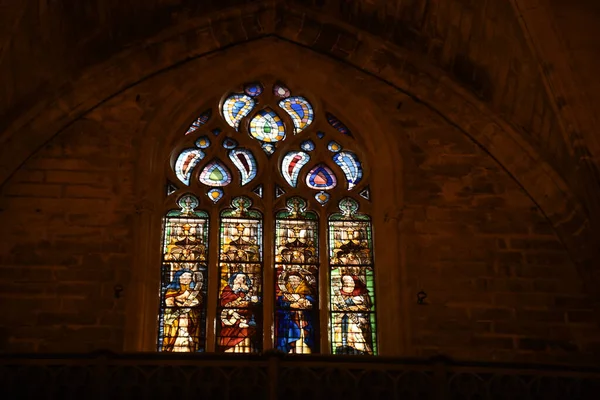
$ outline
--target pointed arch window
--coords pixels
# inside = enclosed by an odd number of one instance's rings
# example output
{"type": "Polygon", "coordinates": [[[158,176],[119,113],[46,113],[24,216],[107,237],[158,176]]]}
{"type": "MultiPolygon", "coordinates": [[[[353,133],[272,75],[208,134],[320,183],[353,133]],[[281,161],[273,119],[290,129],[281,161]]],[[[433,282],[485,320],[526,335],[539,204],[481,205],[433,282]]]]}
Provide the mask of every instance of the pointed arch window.
{"type": "Polygon", "coordinates": [[[371,197],[365,160],[348,126],[300,90],[295,94],[281,82],[249,82],[228,94],[218,105],[218,113],[209,108],[199,113],[171,151],[167,168],[166,210],[163,222],[162,264],[157,349],[164,352],[202,352],[255,353],[270,349],[296,354],[315,354],[376,355],[377,349],[373,249],[373,229],[369,215],[371,197]]]}

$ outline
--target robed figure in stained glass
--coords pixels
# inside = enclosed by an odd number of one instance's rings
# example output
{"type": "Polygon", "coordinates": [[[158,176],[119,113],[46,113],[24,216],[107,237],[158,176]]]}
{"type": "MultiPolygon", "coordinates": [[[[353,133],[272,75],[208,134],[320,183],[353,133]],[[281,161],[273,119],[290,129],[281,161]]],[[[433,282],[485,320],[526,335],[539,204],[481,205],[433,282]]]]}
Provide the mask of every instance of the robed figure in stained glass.
{"type": "Polygon", "coordinates": [[[333,313],[333,325],[337,328],[335,334],[336,335],[335,342],[339,345],[335,350],[335,354],[372,354],[372,332],[369,312],[372,305],[367,286],[357,275],[344,274],[341,278],[341,287],[338,292],[333,294],[333,301],[334,311],[341,311],[333,313]]]}
{"type": "Polygon", "coordinates": [[[307,273],[303,274],[293,269],[291,272],[284,271],[279,277],[276,301],[277,309],[276,327],[277,349],[287,353],[311,353],[315,348],[315,325],[313,309],[317,300],[316,291],[316,282],[313,276],[307,273]]]}
{"type": "Polygon", "coordinates": [[[200,293],[203,281],[201,272],[193,272],[187,269],[183,269],[175,272],[172,282],[167,286],[164,301],[164,328],[163,351],[178,352],[196,352],[199,348],[199,342],[201,302],[201,297],[200,293]]]}
{"type": "Polygon", "coordinates": [[[227,285],[222,289],[220,297],[220,304],[223,308],[221,312],[221,321],[222,327],[220,333],[220,339],[219,344],[224,352],[247,352],[251,347],[250,339],[254,334],[256,330],[256,323],[251,306],[258,302],[258,297],[253,294],[252,281],[246,274],[239,272],[231,275],[227,285]]]}

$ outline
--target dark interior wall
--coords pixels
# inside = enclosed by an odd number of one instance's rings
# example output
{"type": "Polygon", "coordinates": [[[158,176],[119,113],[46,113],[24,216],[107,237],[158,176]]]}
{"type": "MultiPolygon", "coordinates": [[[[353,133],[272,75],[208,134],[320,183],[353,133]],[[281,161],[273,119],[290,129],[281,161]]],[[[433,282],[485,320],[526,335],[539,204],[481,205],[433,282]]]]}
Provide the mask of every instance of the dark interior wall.
{"type": "MultiPolygon", "coordinates": [[[[380,316],[394,322],[380,327],[380,337],[391,343],[398,335],[405,336],[407,345],[388,354],[418,355],[445,354],[453,357],[480,360],[524,360],[573,362],[593,358],[598,333],[588,299],[581,291],[582,282],[569,256],[552,227],[528,195],[497,162],[456,127],[424,105],[344,65],[304,50],[251,44],[240,50],[253,56],[243,60],[238,53],[225,53],[204,62],[260,70],[252,60],[268,60],[274,51],[294,66],[297,81],[312,82],[311,91],[320,98],[342,101],[342,92],[332,97],[333,87],[346,86],[360,94],[355,102],[342,108],[352,124],[351,116],[386,109],[385,131],[362,133],[365,147],[377,149],[379,136],[392,140],[402,157],[392,165],[383,164],[374,156],[371,168],[401,174],[403,203],[396,205],[400,236],[400,258],[389,256],[377,258],[379,271],[400,270],[398,283],[382,286],[398,301],[378,304],[380,316]],[[416,292],[422,289],[428,293],[427,305],[416,305],[416,292]],[[403,99],[401,108],[383,102],[395,96],[403,99]]],[[[178,101],[186,99],[187,83],[197,78],[199,69],[184,65],[124,92],[102,104],[52,140],[27,161],[2,189],[0,291],[3,312],[0,321],[6,340],[5,351],[85,351],[100,348],[122,350],[129,301],[127,288],[137,277],[133,270],[137,188],[164,183],[143,180],[137,167],[145,125],[170,126],[169,113],[155,117],[162,103],[176,110],[178,101]],[[114,285],[122,285],[126,289],[121,299],[114,298],[114,285]],[[141,102],[136,99],[137,93],[143,93],[141,102]]],[[[373,176],[375,186],[387,185],[385,173],[373,176]]],[[[216,72],[222,80],[235,67],[216,72]]],[[[283,76],[291,72],[272,67],[283,76]]]]}

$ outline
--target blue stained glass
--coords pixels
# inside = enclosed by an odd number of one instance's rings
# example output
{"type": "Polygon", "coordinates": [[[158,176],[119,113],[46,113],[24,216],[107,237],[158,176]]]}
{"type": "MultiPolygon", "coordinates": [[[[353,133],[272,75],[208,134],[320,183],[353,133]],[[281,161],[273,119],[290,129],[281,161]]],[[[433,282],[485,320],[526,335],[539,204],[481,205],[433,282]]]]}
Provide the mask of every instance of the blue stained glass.
{"type": "Polygon", "coordinates": [[[306,183],[309,188],[320,190],[325,190],[332,189],[336,186],[337,182],[336,176],[331,169],[324,164],[320,164],[311,169],[306,178],[306,183]]]}
{"type": "Polygon", "coordinates": [[[259,96],[263,91],[263,87],[260,83],[256,82],[254,83],[246,84],[244,88],[245,93],[250,96],[253,97],[259,96]]]}
{"type": "Polygon", "coordinates": [[[187,135],[197,130],[198,128],[207,123],[210,118],[212,114],[212,110],[208,109],[199,116],[191,125],[186,133],[186,135],[187,135]]]}
{"type": "Polygon", "coordinates": [[[251,136],[260,141],[267,142],[277,142],[282,140],[286,137],[283,122],[275,112],[269,108],[261,110],[254,116],[250,122],[250,129],[249,129],[251,136]]]}
{"type": "Polygon", "coordinates": [[[218,136],[221,132],[221,129],[217,128],[214,129],[210,132],[212,132],[214,136],[218,136]]]}
{"type": "Polygon", "coordinates": [[[189,185],[191,177],[193,170],[198,163],[205,157],[205,153],[199,149],[191,148],[182,151],[176,160],[174,169],[177,177],[180,181],[186,185],[189,185]]]}
{"type": "Polygon", "coordinates": [[[298,177],[301,170],[309,161],[310,157],[307,153],[300,151],[294,151],[286,154],[282,161],[281,168],[281,173],[290,186],[295,187],[297,186],[298,177]]]}
{"type": "Polygon", "coordinates": [[[246,94],[233,94],[227,98],[223,104],[222,113],[227,123],[236,130],[238,130],[241,120],[250,113],[255,106],[255,100],[246,94]]]}
{"type": "Polygon", "coordinates": [[[314,118],[314,112],[312,107],[306,99],[302,97],[297,96],[287,98],[279,102],[279,106],[286,111],[293,121],[295,129],[295,134],[299,133],[310,125],[314,118]]]}
{"type": "Polygon", "coordinates": [[[342,146],[338,143],[334,141],[330,141],[328,145],[328,150],[335,153],[340,152],[338,151],[342,150],[342,146]]]}
{"type": "Polygon", "coordinates": [[[238,146],[238,142],[231,138],[227,138],[223,141],[222,146],[226,149],[233,149],[238,146]]]}
{"type": "Polygon", "coordinates": [[[341,151],[333,156],[334,161],[343,171],[346,177],[348,184],[348,190],[352,190],[361,179],[363,174],[362,167],[360,161],[357,156],[353,153],[348,151],[341,151]]]}
{"type": "Polygon", "coordinates": [[[319,139],[322,139],[325,135],[325,133],[321,131],[318,131],[317,134],[316,134],[319,139]]]}
{"type": "Polygon", "coordinates": [[[204,168],[200,174],[199,179],[202,184],[213,187],[220,187],[228,185],[231,182],[232,178],[230,173],[224,165],[218,160],[214,160],[207,164],[204,168]]]}
{"type": "Polygon", "coordinates": [[[269,143],[263,143],[261,146],[261,147],[265,152],[268,156],[269,156],[273,154],[275,150],[275,146],[273,144],[269,143]]]}
{"type": "Polygon", "coordinates": [[[222,198],[224,193],[222,189],[215,188],[211,188],[207,193],[207,196],[215,203],[216,203],[222,198]]]}
{"type": "Polygon", "coordinates": [[[349,129],[334,116],[330,113],[326,113],[326,118],[329,124],[334,128],[340,132],[348,136],[353,137],[349,129]]]}
{"type": "Polygon", "coordinates": [[[315,149],[315,144],[311,140],[307,140],[307,141],[302,142],[300,147],[301,147],[302,150],[310,152],[311,151],[315,149]]]}
{"type": "Polygon", "coordinates": [[[315,199],[322,205],[324,205],[329,201],[330,197],[330,196],[327,192],[321,191],[322,192],[318,192],[315,196],[315,199]]]}
{"type": "Polygon", "coordinates": [[[239,148],[229,152],[229,157],[239,171],[241,176],[241,185],[243,186],[252,181],[256,177],[257,173],[257,167],[255,159],[251,151],[243,148],[239,148]]]}
{"type": "Polygon", "coordinates": [[[211,143],[208,137],[206,136],[201,136],[196,142],[196,146],[200,148],[204,149],[209,147],[211,143]]]}

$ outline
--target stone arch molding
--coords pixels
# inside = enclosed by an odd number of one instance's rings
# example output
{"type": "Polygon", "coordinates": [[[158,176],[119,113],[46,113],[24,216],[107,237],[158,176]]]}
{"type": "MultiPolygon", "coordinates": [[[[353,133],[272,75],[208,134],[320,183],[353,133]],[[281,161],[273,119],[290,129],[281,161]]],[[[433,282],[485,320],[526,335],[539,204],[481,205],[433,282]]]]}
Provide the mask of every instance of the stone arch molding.
{"type": "Polygon", "coordinates": [[[356,69],[375,77],[390,87],[398,96],[406,95],[424,104],[470,137],[497,161],[529,195],[549,219],[568,249],[586,282],[600,282],[600,275],[593,266],[597,252],[588,219],[579,202],[556,172],[522,139],[517,131],[492,113],[478,100],[435,68],[403,49],[384,43],[335,21],[322,21],[317,25],[304,23],[305,15],[270,5],[254,4],[235,11],[221,13],[210,21],[206,19],[190,21],[185,32],[173,30],[131,47],[103,63],[91,67],[74,82],[62,88],[55,99],[43,99],[27,113],[17,119],[3,134],[6,139],[0,153],[0,182],[4,183],[18,167],[44,143],[91,110],[119,93],[149,78],[196,58],[209,57],[220,51],[230,51],[235,44],[251,41],[258,46],[273,46],[277,43],[287,42],[286,46],[309,47],[315,51],[341,60],[356,69]]]}

